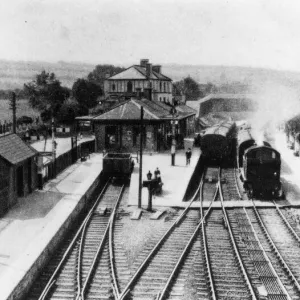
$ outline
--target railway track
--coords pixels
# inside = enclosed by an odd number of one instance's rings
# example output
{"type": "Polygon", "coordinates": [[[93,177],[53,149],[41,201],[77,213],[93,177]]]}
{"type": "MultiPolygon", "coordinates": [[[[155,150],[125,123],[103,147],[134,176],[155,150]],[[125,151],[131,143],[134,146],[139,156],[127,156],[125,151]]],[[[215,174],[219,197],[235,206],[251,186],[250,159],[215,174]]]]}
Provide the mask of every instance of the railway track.
{"type": "MultiPolygon", "coordinates": [[[[238,245],[241,250],[241,255],[246,266],[257,297],[261,298],[264,293],[268,294],[268,299],[299,299],[299,285],[296,278],[279,251],[272,239],[258,211],[266,209],[256,209],[254,200],[252,203],[254,208],[241,208],[227,209],[233,229],[234,235],[238,245]]],[[[296,232],[297,225],[295,221],[293,227],[284,215],[285,211],[283,214],[274,201],[274,207],[270,210],[281,219],[281,225],[285,225],[285,230],[289,232],[290,239],[292,236],[295,242],[299,237],[296,232]]],[[[282,251],[291,251],[294,255],[294,250],[287,250],[284,244],[284,236],[278,234],[278,225],[273,216],[269,216],[269,220],[274,234],[277,234],[278,242],[282,247],[282,251]]],[[[284,231],[284,235],[289,234],[284,231]]],[[[288,215],[292,219],[291,214],[288,215]]],[[[295,260],[290,263],[295,263],[295,260]]],[[[295,259],[295,255],[292,257],[295,259]]]]}
{"type": "MultiPolygon", "coordinates": [[[[221,210],[212,210],[210,205],[208,209],[203,210],[201,205],[200,214],[200,221],[195,229],[193,234],[187,244],[163,289],[159,292],[156,299],[160,300],[165,299],[184,299],[188,297],[196,299],[230,299],[250,299],[248,298],[256,299],[252,285],[249,279],[238,250],[232,233],[225,209],[221,210]],[[191,287],[192,292],[188,295],[186,283],[188,276],[192,274],[190,265],[193,260],[195,261],[195,253],[198,254],[197,266],[202,270],[202,273],[198,272],[191,287]]],[[[224,201],[222,193],[219,173],[217,182],[213,181],[216,169],[208,169],[199,187],[201,204],[203,203],[203,198],[210,196],[211,205],[218,197],[222,202],[224,201]]]]}
{"type": "Polygon", "coordinates": [[[253,288],[253,284],[250,279],[233,234],[232,226],[229,220],[227,210],[224,206],[224,198],[221,181],[221,171],[219,174],[218,189],[222,210],[216,210],[212,211],[208,218],[204,229],[207,236],[207,243],[208,259],[207,264],[210,265],[211,271],[211,287],[213,299],[257,299],[253,288]]]}
{"type": "Polygon", "coordinates": [[[240,192],[239,189],[237,181],[236,170],[235,168],[222,168],[221,182],[224,201],[231,201],[242,200],[242,197],[240,192]]]}
{"type": "Polygon", "coordinates": [[[300,253],[300,230],[299,221],[286,209],[280,209],[274,202],[274,208],[268,209],[256,208],[253,201],[253,208],[229,208],[223,203],[241,198],[234,169],[222,169],[222,177],[218,168],[208,168],[190,204],[184,211],[176,210],[162,222],[158,224],[150,220],[150,213],[144,212],[143,222],[139,226],[150,227],[149,235],[143,242],[137,241],[137,250],[133,252],[134,245],[130,244],[130,255],[124,237],[125,232],[135,232],[137,226],[128,218],[128,213],[121,201],[122,196],[126,191],[123,185],[108,185],[99,197],[78,231],[63,245],[52,259],[26,299],[32,300],[61,299],[142,299],[171,300],[186,299],[250,299],[293,300],[300,299],[300,268],[297,261],[300,253]],[[191,209],[191,203],[200,199],[201,206],[199,211],[191,209]],[[212,209],[214,201],[221,201],[221,209],[212,209]],[[281,235],[276,228],[281,228],[281,235]],[[202,207],[206,201],[206,208],[202,207]]]}
{"type": "MultiPolygon", "coordinates": [[[[177,218],[175,221],[152,249],[146,258],[135,272],[133,276],[121,294],[119,299],[155,299],[175,298],[179,299],[184,297],[184,286],[186,277],[190,272],[193,266],[194,254],[199,252],[200,248],[197,242],[199,239],[198,232],[203,220],[199,220],[199,212],[195,210],[190,209],[190,205],[196,200],[199,193],[200,186],[194,195],[190,204],[177,218]]],[[[199,294],[204,292],[208,295],[205,281],[199,289],[199,294]]],[[[200,264],[196,265],[200,268],[200,264]]]]}
{"type": "Polygon", "coordinates": [[[300,269],[298,265],[298,259],[300,252],[300,239],[298,235],[275,202],[274,203],[274,208],[256,208],[255,206],[250,210],[252,215],[260,226],[262,234],[260,235],[261,239],[265,238],[264,244],[267,250],[269,247],[275,255],[277,260],[276,262],[274,255],[272,257],[270,251],[270,259],[273,259],[274,265],[277,261],[278,268],[278,275],[279,273],[292,299],[300,299],[300,269]]]}
{"type": "MultiPolygon", "coordinates": [[[[116,285],[111,283],[114,273],[111,266],[108,241],[109,239],[109,232],[116,209],[124,190],[124,185],[117,185],[107,184],[90,211],[69,245],[61,258],[62,250],[59,250],[50,261],[40,279],[34,286],[27,299],[37,299],[41,300],[48,299],[94,299],[95,294],[100,295],[107,299],[117,293],[116,285]]],[[[67,247],[63,244],[63,248],[67,247]]]]}

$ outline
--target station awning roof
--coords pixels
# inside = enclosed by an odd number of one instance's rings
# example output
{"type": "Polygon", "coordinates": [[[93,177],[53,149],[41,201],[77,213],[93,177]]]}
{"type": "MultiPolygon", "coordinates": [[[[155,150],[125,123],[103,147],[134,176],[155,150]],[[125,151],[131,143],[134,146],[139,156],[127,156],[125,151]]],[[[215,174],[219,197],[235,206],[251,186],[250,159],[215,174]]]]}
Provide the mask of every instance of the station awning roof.
{"type": "MultiPolygon", "coordinates": [[[[140,111],[142,106],[144,109],[144,120],[171,120],[174,116],[171,113],[171,106],[159,101],[152,101],[145,99],[140,100],[132,99],[122,103],[114,107],[110,110],[102,114],[97,116],[92,119],[94,121],[99,122],[107,120],[116,120],[120,121],[124,120],[140,120],[140,111]]],[[[177,120],[183,119],[192,115],[196,115],[195,111],[185,106],[176,106],[176,114],[174,117],[177,120]]]]}

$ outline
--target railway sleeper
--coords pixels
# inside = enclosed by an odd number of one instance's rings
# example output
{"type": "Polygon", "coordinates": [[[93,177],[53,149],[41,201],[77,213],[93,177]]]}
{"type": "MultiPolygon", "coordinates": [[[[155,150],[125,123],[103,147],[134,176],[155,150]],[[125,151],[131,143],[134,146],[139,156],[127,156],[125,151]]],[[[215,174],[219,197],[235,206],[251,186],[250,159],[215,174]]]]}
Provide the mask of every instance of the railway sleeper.
{"type": "Polygon", "coordinates": [[[241,281],[241,275],[230,276],[227,274],[214,274],[214,278],[216,286],[218,284],[225,284],[241,286],[245,286],[245,285],[244,281],[241,281]]]}
{"type": "Polygon", "coordinates": [[[98,287],[94,286],[89,288],[88,296],[89,295],[96,295],[98,296],[102,294],[107,295],[111,293],[112,294],[113,294],[112,287],[111,283],[109,284],[103,285],[98,287]]]}
{"type": "Polygon", "coordinates": [[[236,289],[235,287],[231,286],[230,287],[226,286],[222,287],[223,286],[217,286],[216,284],[216,294],[220,297],[222,297],[229,296],[229,292],[230,293],[230,297],[241,298],[239,297],[244,297],[249,299],[249,293],[248,289],[245,288],[244,290],[236,289]]]}
{"type": "Polygon", "coordinates": [[[74,299],[75,292],[74,294],[74,292],[70,293],[58,292],[53,292],[53,294],[51,296],[52,299],[74,299]]]}

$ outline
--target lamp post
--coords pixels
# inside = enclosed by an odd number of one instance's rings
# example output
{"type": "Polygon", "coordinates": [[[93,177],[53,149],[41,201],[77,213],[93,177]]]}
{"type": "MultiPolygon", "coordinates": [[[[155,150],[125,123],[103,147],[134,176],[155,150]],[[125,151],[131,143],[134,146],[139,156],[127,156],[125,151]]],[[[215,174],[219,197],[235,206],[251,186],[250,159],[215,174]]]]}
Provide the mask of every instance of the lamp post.
{"type": "Polygon", "coordinates": [[[177,112],[175,106],[173,106],[170,111],[170,112],[172,116],[172,122],[171,120],[172,128],[172,135],[171,152],[171,165],[174,166],[175,164],[176,146],[176,125],[177,121],[175,121],[175,117],[177,112]]]}
{"type": "Polygon", "coordinates": [[[140,163],[139,170],[139,183],[138,200],[138,208],[141,208],[142,198],[142,166],[143,160],[142,162],[143,154],[143,123],[144,113],[143,106],[141,106],[140,126],[140,160],[139,165],[140,163]]]}

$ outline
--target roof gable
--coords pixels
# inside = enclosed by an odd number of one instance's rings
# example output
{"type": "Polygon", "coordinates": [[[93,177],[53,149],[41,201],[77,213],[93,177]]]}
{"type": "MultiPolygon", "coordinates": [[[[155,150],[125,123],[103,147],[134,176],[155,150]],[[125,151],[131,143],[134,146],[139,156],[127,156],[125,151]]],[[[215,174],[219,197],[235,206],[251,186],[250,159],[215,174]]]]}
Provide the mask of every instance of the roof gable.
{"type": "MultiPolygon", "coordinates": [[[[156,73],[158,72],[153,71],[153,68],[150,74],[150,79],[156,79],[163,80],[172,81],[171,79],[161,73],[156,73]]],[[[134,68],[135,68],[140,72],[147,78],[146,73],[146,68],[139,66],[140,65],[135,65],[134,68]]]]}
{"type": "Polygon", "coordinates": [[[146,79],[146,76],[142,73],[137,70],[134,66],[131,67],[109,78],[109,80],[122,79],[146,79]]]}
{"type": "Polygon", "coordinates": [[[16,164],[36,155],[37,152],[32,148],[22,141],[22,140],[18,135],[14,134],[9,134],[9,135],[1,137],[0,140],[0,156],[2,157],[7,161],[12,164],[16,164]]]}
{"type": "MultiPolygon", "coordinates": [[[[146,69],[145,67],[142,67],[138,65],[134,65],[123,71],[119,73],[108,78],[108,80],[129,80],[129,79],[133,80],[144,79],[144,80],[149,79],[147,76],[146,69]]],[[[150,74],[150,80],[151,79],[155,80],[159,80],[172,81],[170,78],[160,73],[158,73],[152,70],[150,74]]]]}
{"type": "MultiPolygon", "coordinates": [[[[117,107],[113,108],[107,112],[96,117],[92,120],[139,120],[140,118],[140,106],[135,103],[135,102],[131,100],[129,101],[117,106],[117,107]]],[[[144,110],[144,119],[149,120],[159,119],[158,118],[158,117],[150,112],[146,110],[144,110]]]]}

